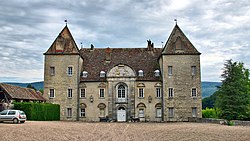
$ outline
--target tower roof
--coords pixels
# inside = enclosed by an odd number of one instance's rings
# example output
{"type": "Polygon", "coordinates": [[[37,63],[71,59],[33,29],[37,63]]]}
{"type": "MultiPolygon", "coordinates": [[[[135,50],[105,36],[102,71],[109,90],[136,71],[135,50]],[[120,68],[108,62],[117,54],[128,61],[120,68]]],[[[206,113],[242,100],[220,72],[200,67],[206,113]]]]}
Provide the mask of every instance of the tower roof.
{"type": "Polygon", "coordinates": [[[175,55],[199,55],[201,54],[193,45],[185,35],[182,31],[177,24],[176,24],[171,33],[163,49],[162,54],[175,55]]]}
{"type": "Polygon", "coordinates": [[[79,54],[79,50],[73,38],[72,34],[71,34],[69,29],[67,25],[63,28],[63,29],[59,34],[50,47],[46,52],[47,53],[43,53],[46,55],[53,54],[53,55],[58,54],[79,54]]]}

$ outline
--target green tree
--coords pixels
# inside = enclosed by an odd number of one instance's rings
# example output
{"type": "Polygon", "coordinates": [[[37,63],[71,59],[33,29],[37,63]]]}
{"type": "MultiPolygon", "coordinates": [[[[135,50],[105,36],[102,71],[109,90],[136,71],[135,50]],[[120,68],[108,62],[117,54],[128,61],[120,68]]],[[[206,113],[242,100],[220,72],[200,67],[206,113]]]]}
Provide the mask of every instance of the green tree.
{"type": "Polygon", "coordinates": [[[214,92],[211,96],[210,96],[203,99],[202,100],[202,109],[210,108],[214,108],[215,106],[215,102],[219,94],[219,91],[214,92]]]}
{"type": "Polygon", "coordinates": [[[222,82],[221,88],[219,90],[219,94],[216,100],[216,107],[218,107],[221,111],[221,118],[223,118],[227,120],[239,119],[240,120],[249,118],[248,111],[249,113],[250,93],[249,88],[250,84],[249,77],[249,70],[245,68],[244,69],[244,64],[239,62],[232,62],[232,60],[228,60],[224,65],[223,74],[221,75],[223,79],[222,82]]]}

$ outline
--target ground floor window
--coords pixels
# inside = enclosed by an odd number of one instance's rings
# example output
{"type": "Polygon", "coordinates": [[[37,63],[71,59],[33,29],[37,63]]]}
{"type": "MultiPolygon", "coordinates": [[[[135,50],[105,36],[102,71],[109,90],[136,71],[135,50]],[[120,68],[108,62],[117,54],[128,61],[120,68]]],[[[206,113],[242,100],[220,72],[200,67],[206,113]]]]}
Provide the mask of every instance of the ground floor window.
{"type": "Polygon", "coordinates": [[[144,116],[144,109],[139,109],[139,113],[138,116],[139,118],[143,118],[144,116]]]}
{"type": "Polygon", "coordinates": [[[100,117],[105,117],[105,109],[104,108],[100,108],[100,117]]]}
{"type": "Polygon", "coordinates": [[[169,107],[168,110],[168,116],[170,117],[174,117],[174,108],[173,107],[169,107]]]}
{"type": "Polygon", "coordinates": [[[85,117],[85,108],[80,108],[80,117],[85,117]]]}
{"type": "Polygon", "coordinates": [[[162,118],[162,109],[160,108],[156,108],[156,117],[160,118],[161,116],[162,118]]]}
{"type": "Polygon", "coordinates": [[[192,117],[197,117],[197,107],[192,107],[192,117]]]}
{"type": "Polygon", "coordinates": [[[67,108],[67,117],[72,117],[72,108],[67,108]]]}

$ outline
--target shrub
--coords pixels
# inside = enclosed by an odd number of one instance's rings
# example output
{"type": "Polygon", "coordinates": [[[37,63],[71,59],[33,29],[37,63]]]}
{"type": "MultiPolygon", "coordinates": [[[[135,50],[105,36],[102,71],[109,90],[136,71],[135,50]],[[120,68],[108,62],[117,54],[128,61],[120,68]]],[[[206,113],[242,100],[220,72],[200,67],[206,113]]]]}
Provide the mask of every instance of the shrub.
{"type": "Polygon", "coordinates": [[[202,110],[202,117],[205,118],[219,118],[220,112],[220,110],[219,109],[211,108],[207,108],[204,110],[202,110]]]}
{"type": "Polygon", "coordinates": [[[20,110],[24,111],[26,115],[28,120],[46,121],[55,120],[60,120],[60,105],[56,104],[42,103],[22,102],[15,102],[14,104],[14,108],[20,110]]]}

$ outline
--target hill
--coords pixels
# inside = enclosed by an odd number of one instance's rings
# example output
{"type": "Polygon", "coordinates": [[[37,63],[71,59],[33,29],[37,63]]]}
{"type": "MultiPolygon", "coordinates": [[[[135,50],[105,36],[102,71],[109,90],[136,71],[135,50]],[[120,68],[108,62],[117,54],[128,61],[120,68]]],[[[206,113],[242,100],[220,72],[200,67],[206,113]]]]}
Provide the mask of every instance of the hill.
{"type": "MultiPolygon", "coordinates": [[[[217,90],[217,86],[220,86],[221,84],[221,82],[202,82],[202,96],[203,98],[207,97],[211,95],[217,90]]],[[[10,84],[15,85],[23,87],[27,87],[28,84],[30,84],[36,88],[38,90],[43,89],[43,81],[39,82],[29,83],[7,83],[10,84]]]]}

